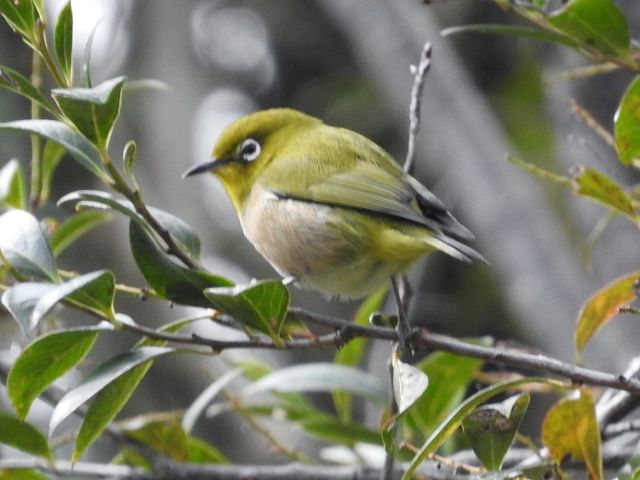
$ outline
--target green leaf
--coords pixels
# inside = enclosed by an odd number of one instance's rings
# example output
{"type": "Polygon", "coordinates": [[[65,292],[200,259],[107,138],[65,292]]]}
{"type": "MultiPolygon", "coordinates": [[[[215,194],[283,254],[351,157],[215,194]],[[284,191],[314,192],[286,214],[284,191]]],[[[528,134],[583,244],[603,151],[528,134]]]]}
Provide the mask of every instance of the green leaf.
{"type": "Polygon", "coordinates": [[[122,425],[125,435],[180,463],[228,463],[223,454],[210,445],[187,434],[182,428],[178,420],[174,418],[158,420],[150,415],[148,420],[143,417],[137,417],[126,422],[122,425]]]}
{"type": "Polygon", "coordinates": [[[0,410],[0,442],[25,452],[46,458],[51,460],[51,452],[48,445],[47,440],[37,429],[29,424],[19,420],[6,412],[0,410]]]}
{"type": "Polygon", "coordinates": [[[113,216],[107,212],[86,210],[73,215],[65,220],[54,232],[50,239],[51,246],[54,256],[59,256],[64,250],[81,237],[90,231],[103,224],[113,219],[113,216]]]}
{"type": "Polygon", "coordinates": [[[46,476],[42,473],[35,469],[19,468],[5,468],[0,471],[0,480],[48,480],[51,478],[46,476]]]}
{"type": "Polygon", "coordinates": [[[462,421],[462,428],[476,455],[487,470],[497,470],[501,469],[506,454],[511,446],[529,405],[530,399],[529,394],[519,394],[497,404],[485,404],[477,409],[462,421]]]}
{"type": "Polygon", "coordinates": [[[135,176],[134,167],[136,159],[137,151],[137,145],[133,140],[129,140],[126,144],[123,151],[123,163],[125,171],[130,178],[135,182],[135,176]]]}
{"type": "Polygon", "coordinates": [[[243,325],[269,335],[276,342],[280,340],[281,331],[287,312],[289,301],[289,292],[280,280],[265,280],[247,285],[240,285],[233,287],[219,287],[205,289],[204,294],[214,307],[230,316],[243,325]]]}
{"type": "Polygon", "coordinates": [[[398,415],[402,415],[407,410],[422,396],[427,389],[429,382],[428,376],[419,369],[398,359],[396,355],[393,355],[392,360],[394,394],[396,404],[398,407],[398,415]]]}
{"type": "Polygon", "coordinates": [[[418,363],[416,366],[429,377],[430,387],[421,398],[416,401],[415,407],[409,411],[410,418],[423,435],[427,435],[431,432],[442,422],[455,406],[461,402],[475,373],[483,368],[484,362],[480,360],[444,352],[434,352],[418,363]]]}
{"type": "Polygon", "coordinates": [[[40,203],[43,204],[49,199],[53,177],[56,170],[59,164],[66,152],[65,148],[59,144],[47,139],[42,154],[42,178],[40,196],[39,194],[40,203]]]}
{"type": "Polygon", "coordinates": [[[514,36],[524,38],[530,38],[536,40],[548,41],[573,48],[578,46],[576,42],[564,35],[552,31],[544,30],[538,28],[496,24],[470,24],[466,25],[449,27],[441,31],[441,36],[445,37],[448,36],[463,33],[471,33],[494,34],[508,36],[514,36]]]}
{"type": "Polygon", "coordinates": [[[454,409],[443,422],[441,422],[421,447],[410,463],[401,480],[410,480],[418,467],[427,456],[435,452],[457,429],[460,425],[462,421],[480,405],[495,396],[506,391],[514,389],[524,385],[540,383],[556,387],[564,387],[562,383],[550,379],[539,377],[530,377],[507,381],[492,385],[476,393],[468,398],[454,409]]]}
{"type": "Polygon", "coordinates": [[[81,86],[85,88],[92,88],[91,73],[91,59],[93,43],[95,36],[99,23],[98,21],[93,27],[87,39],[83,53],[82,57],[81,68],[81,86]]]}
{"type": "Polygon", "coordinates": [[[22,210],[9,210],[0,216],[0,252],[13,268],[25,276],[51,281],[59,281],[60,279],[50,247],[37,219],[33,215],[22,210]]]}
{"type": "Polygon", "coordinates": [[[627,89],[620,103],[614,118],[614,130],[615,144],[620,162],[625,165],[633,165],[640,168],[640,76],[636,76],[627,89]]]}
{"type": "Polygon", "coordinates": [[[64,123],[52,120],[40,120],[22,120],[0,123],[0,129],[35,133],[63,146],[72,157],[81,165],[95,175],[105,183],[111,183],[112,181],[108,174],[103,170],[99,154],[93,145],[82,135],[72,129],[64,123]]]}
{"type": "Polygon", "coordinates": [[[53,113],[54,109],[49,100],[25,77],[20,73],[10,68],[0,65],[0,87],[34,101],[47,111],[53,113]]]}
{"type": "Polygon", "coordinates": [[[72,64],[73,30],[73,15],[71,5],[71,1],[69,0],[59,15],[55,26],[54,37],[55,50],[59,62],[68,84],[71,85],[73,73],[72,64]]]}
{"type": "MultiPolygon", "coordinates": [[[[127,371],[114,380],[98,393],[96,397],[91,403],[83,417],[82,423],[77,436],[71,462],[77,462],[86,449],[97,439],[111,421],[121,410],[127,402],[153,363],[152,358],[138,365],[127,371]]],[[[158,347],[141,347],[145,348],[160,348],[158,347]]]]}
{"type": "Polygon", "coordinates": [[[349,445],[353,445],[361,442],[381,445],[381,437],[379,432],[357,423],[345,423],[334,417],[327,415],[313,415],[297,422],[304,431],[314,437],[326,441],[349,445]]]}
{"type": "Polygon", "coordinates": [[[565,6],[549,15],[548,20],[555,28],[572,38],[584,46],[594,48],[605,54],[614,55],[624,57],[629,53],[630,37],[625,15],[612,0],[570,0],[565,6]]]}
{"type": "Polygon", "coordinates": [[[627,305],[636,299],[635,284],[640,281],[640,272],[633,272],[617,279],[611,282],[593,294],[584,304],[578,314],[574,335],[574,343],[577,351],[581,351],[597,331],[606,323],[616,317],[619,313],[620,307],[627,305]]]}
{"type": "Polygon", "coordinates": [[[18,209],[23,209],[27,208],[26,190],[22,166],[16,159],[12,159],[3,166],[0,170],[0,205],[11,207],[18,209]]]}
{"type": "Polygon", "coordinates": [[[143,347],[120,355],[104,363],[91,372],[81,384],[66,393],[56,406],[50,420],[49,431],[51,436],[60,424],[80,406],[122,375],[149,360],[155,359],[160,356],[175,352],[173,348],[163,347],[143,347]]]}
{"type": "Polygon", "coordinates": [[[32,46],[36,45],[36,34],[35,27],[37,15],[32,0],[0,0],[0,13],[8,24],[13,30],[21,35],[26,43],[32,46]]]}
{"type": "MultiPolygon", "coordinates": [[[[110,193],[94,190],[79,190],[66,195],[59,200],[58,205],[70,202],[78,202],[75,208],[112,209],[125,215],[134,221],[150,235],[154,234],[151,228],[129,201],[115,199],[110,193]]],[[[157,222],[173,236],[176,241],[183,248],[195,259],[199,259],[200,253],[200,241],[197,235],[186,222],[168,212],[152,207],[148,207],[149,212],[153,215],[157,222]]]]}
{"type": "MultiPolygon", "coordinates": [[[[334,363],[341,365],[352,366],[357,366],[359,365],[365,350],[367,340],[363,338],[355,338],[338,350],[334,358],[334,363]]],[[[381,308],[383,302],[387,295],[388,288],[385,287],[372,294],[362,302],[354,316],[354,324],[365,326],[369,324],[369,319],[372,314],[381,308]]],[[[343,421],[347,422],[351,420],[352,416],[352,398],[347,392],[332,392],[333,404],[339,418],[343,421]]]]}
{"type": "Polygon", "coordinates": [[[590,478],[597,480],[604,478],[601,451],[600,433],[595,413],[595,407],[593,399],[585,388],[576,391],[575,395],[563,398],[548,411],[542,426],[541,438],[544,445],[548,448],[552,458],[558,463],[568,455],[585,462],[590,478]]]}
{"type": "Polygon", "coordinates": [[[126,79],[125,77],[118,77],[106,81],[93,88],[82,88],[56,89],[52,90],[52,96],[60,108],[82,134],[101,149],[107,148],[114,125],[120,111],[122,87],[126,79]]]}
{"type": "Polygon", "coordinates": [[[606,206],[626,215],[634,221],[638,220],[630,197],[619,185],[603,173],[588,167],[580,166],[574,178],[574,188],[577,194],[591,199],[606,206]]]}
{"type": "Polygon", "coordinates": [[[91,349],[100,332],[112,330],[112,326],[105,321],[96,326],[82,327],[52,332],[39,337],[27,345],[15,361],[8,375],[7,384],[8,395],[18,416],[24,420],[27,416],[33,402],[39,394],[58,378],[62,376],[81,361],[91,349]]]}
{"type": "Polygon", "coordinates": [[[176,303],[210,308],[212,303],[204,297],[203,292],[206,288],[220,286],[227,286],[232,283],[222,277],[213,275],[205,271],[185,268],[174,263],[165,253],[160,250],[155,242],[150,238],[149,234],[134,221],[131,221],[129,227],[129,238],[132,252],[137,265],[149,285],[160,295],[176,303]]]}
{"type": "Polygon", "coordinates": [[[61,284],[24,282],[16,284],[2,295],[2,302],[18,322],[25,333],[30,333],[55,305],[65,299],[82,306],[112,320],[115,316],[113,309],[113,300],[115,289],[115,280],[112,272],[102,270],[79,276],[61,284]]]}
{"type": "Polygon", "coordinates": [[[241,395],[245,399],[260,393],[269,391],[282,392],[331,392],[339,390],[362,396],[378,404],[385,404],[387,400],[387,394],[385,386],[375,376],[350,367],[326,363],[309,363],[280,369],[261,378],[244,389],[241,395]]]}

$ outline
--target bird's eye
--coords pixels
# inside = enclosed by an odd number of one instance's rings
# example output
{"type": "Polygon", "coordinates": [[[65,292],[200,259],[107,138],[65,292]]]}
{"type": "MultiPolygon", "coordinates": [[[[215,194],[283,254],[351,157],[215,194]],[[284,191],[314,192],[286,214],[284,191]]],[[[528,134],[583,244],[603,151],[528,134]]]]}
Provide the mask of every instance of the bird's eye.
{"type": "Polygon", "coordinates": [[[256,159],[260,155],[261,151],[261,147],[259,142],[252,138],[248,138],[242,142],[240,150],[240,155],[243,161],[250,162],[256,159]]]}

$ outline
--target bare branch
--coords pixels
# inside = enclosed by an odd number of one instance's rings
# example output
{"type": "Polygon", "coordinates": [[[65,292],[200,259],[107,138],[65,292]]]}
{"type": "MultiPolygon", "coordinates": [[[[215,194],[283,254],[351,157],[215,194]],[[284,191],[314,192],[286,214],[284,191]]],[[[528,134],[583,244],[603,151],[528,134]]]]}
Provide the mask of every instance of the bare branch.
{"type": "Polygon", "coordinates": [[[414,76],[414,81],[411,94],[409,136],[407,154],[404,165],[404,171],[412,175],[414,168],[415,149],[421,118],[420,114],[421,108],[421,101],[424,84],[424,79],[430,66],[431,54],[431,45],[428,41],[424,46],[422,50],[418,67],[412,66],[412,72],[414,76]]]}

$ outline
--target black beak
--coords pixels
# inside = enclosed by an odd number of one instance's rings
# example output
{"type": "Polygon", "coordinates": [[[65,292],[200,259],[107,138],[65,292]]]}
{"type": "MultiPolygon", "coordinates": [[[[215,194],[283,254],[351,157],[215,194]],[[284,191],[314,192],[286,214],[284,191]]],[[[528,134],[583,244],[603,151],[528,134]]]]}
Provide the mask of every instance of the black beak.
{"type": "Polygon", "coordinates": [[[217,160],[215,159],[210,161],[205,162],[195,165],[187,170],[181,175],[184,180],[184,178],[213,170],[229,162],[225,160],[217,160]]]}

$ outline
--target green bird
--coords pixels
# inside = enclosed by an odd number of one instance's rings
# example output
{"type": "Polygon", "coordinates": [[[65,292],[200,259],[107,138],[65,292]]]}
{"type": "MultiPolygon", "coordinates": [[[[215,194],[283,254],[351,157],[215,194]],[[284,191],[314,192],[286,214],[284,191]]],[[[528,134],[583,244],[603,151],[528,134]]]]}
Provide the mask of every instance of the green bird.
{"type": "Polygon", "coordinates": [[[388,153],[372,141],[353,131],[324,124],[321,120],[292,109],[279,108],[260,111],[241,118],[225,128],[214,147],[212,160],[195,166],[185,172],[184,177],[209,171],[219,178],[232,202],[246,237],[263,257],[282,275],[305,287],[317,290],[333,297],[358,298],[373,292],[395,276],[407,270],[424,254],[438,250],[460,260],[483,259],[480,254],[462,242],[473,239],[472,233],[453,217],[437,197],[400,167],[388,153]]]}

